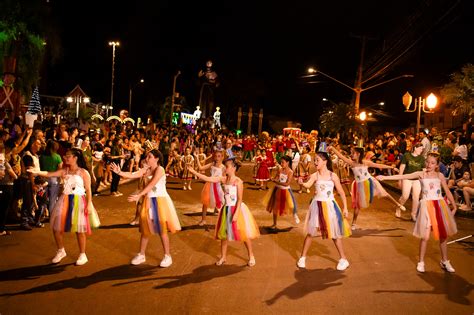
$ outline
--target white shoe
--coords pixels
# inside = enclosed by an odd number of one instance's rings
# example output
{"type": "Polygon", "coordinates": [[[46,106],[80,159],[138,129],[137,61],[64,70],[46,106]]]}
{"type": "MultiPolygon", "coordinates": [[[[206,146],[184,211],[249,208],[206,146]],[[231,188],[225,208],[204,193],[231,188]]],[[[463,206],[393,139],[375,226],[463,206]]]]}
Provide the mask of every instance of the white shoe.
{"type": "Polygon", "coordinates": [[[188,186],[188,190],[192,190],[192,187],[190,186],[188,186]]]}
{"type": "Polygon", "coordinates": [[[441,268],[451,273],[454,273],[455,271],[455,270],[450,263],[450,261],[448,260],[444,261],[441,261],[440,264],[441,268]]]}
{"type": "Polygon", "coordinates": [[[172,262],[172,260],[171,256],[167,255],[165,255],[163,259],[160,263],[160,267],[164,268],[168,268],[167,267],[171,266],[172,262]]]}
{"type": "Polygon", "coordinates": [[[337,265],[336,269],[340,271],[346,270],[349,266],[350,265],[347,259],[340,259],[337,265]]]}
{"type": "Polygon", "coordinates": [[[144,255],[140,253],[139,253],[131,260],[131,264],[134,265],[139,265],[145,262],[146,260],[146,259],[145,255],[144,255]]]}
{"type": "Polygon", "coordinates": [[[353,231],[357,229],[357,228],[356,224],[352,224],[351,226],[351,230],[353,231]]]}
{"type": "Polygon", "coordinates": [[[76,265],[79,266],[86,264],[88,261],[88,259],[85,253],[81,253],[78,258],[76,262],[76,265]]]}
{"type": "Polygon", "coordinates": [[[294,214],[295,223],[298,224],[300,223],[300,220],[297,214],[294,214]]]}
{"type": "Polygon", "coordinates": [[[417,266],[416,268],[418,272],[423,273],[425,272],[425,266],[424,262],[418,262],[417,266]]]}
{"type": "Polygon", "coordinates": [[[187,187],[185,186],[183,186],[183,190],[187,190],[187,187]]]}
{"type": "Polygon", "coordinates": [[[254,256],[251,256],[248,262],[248,266],[251,267],[255,266],[256,262],[254,256]]]}
{"type": "Polygon", "coordinates": [[[396,217],[399,218],[401,217],[401,212],[400,208],[397,208],[395,214],[396,217]]]}
{"type": "Polygon", "coordinates": [[[307,257],[303,256],[302,257],[301,256],[297,262],[297,266],[300,268],[306,268],[305,262],[306,258],[307,257]]]}
{"type": "Polygon", "coordinates": [[[52,260],[52,263],[55,264],[59,263],[63,258],[67,256],[67,255],[64,248],[60,249],[59,249],[56,254],[52,260]]]}

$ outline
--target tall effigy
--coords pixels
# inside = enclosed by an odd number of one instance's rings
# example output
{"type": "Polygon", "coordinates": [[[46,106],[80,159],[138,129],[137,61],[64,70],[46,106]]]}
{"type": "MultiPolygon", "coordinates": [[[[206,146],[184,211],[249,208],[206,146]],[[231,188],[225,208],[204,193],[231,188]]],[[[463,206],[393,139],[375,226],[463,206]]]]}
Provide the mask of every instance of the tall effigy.
{"type": "Polygon", "coordinates": [[[198,75],[199,79],[200,87],[199,105],[202,110],[202,117],[212,117],[213,112],[215,103],[214,102],[214,91],[219,85],[219,81],[217,73],[213,70],[212,66],[213,64],[210,59],[206,64],[206,69],[200,71],[198,75]]]}

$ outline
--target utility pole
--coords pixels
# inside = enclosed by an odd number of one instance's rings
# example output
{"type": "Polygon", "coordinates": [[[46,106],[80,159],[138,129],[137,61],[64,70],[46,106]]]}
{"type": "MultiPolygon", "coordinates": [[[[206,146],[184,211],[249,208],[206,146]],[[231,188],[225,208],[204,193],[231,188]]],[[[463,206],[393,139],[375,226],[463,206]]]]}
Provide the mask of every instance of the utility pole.
{"type": "Polygon", "coordinates": [[[370,38],[365,35],[360,36],[350,35],[355,38],[359,38],[361,41],[361,49],[360,60],[357,73],[354,89],[355,96],[354,101],[354,107],[356,115],[359,115],[360,101],[361,94],[364,89],[362,87],[363,68],[364,64],[365,52],[366,44],[368,39],[373,40],[377,39],[375,38],[370,38]]]}
{"type": "Polygon", "coordinates": [[[172,121],[174,108],[175,106],[175,98],[176,82],[177,78],[181,73],[179,70],[175,76],[174,75],[173,85],[173,89],[171,99],[170,117],[170,128],[172,125],[172,121]]]}

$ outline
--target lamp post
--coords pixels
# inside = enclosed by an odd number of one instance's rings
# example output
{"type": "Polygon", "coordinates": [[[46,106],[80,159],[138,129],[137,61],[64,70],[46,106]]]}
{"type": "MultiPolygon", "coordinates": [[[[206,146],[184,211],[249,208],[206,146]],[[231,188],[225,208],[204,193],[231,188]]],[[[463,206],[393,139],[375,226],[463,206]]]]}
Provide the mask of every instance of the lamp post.
{"type": "Polygon", "coordinates": [[[364,88],[361,87],[361,84],[359,84],[355,87],[353,87],[317,69],[310,67],[307,71],[309,75],[303,77],[312,77],[320,74],[344,86],[353,91],[356,95],[354,105],[356,114],[359,114],[360,101],[360,97],[361,93],[368,90],[382,85],[401,78],[415,77],[407,74],[396,77],[364,88]]]}
{"type": "Polygon", "coordinates": [[[416,133],[418,133],[420,128],[421,113],[422,109],[424,113],[433,113],[434,108],[437,106],[438,101],[436,96],[431,92],[427,98],[418,97],[415,101],[413,109],[409,109],[412,103],[412,97],[408,91],[402,96],[402,102],[406,109],[405,112],[413,112],[417,111],[416,133]]]}
{"type": "Polygon", "coordinates": [[[133,88],[134,88],[138,85],[142,83],[144,83],[144,79],[142,79],[134,85],[129,85],[129,115],[131,118],[131,112],[132,96],[132,92],[133,88]]]}
{"type": "Polygon", "coordinates": [[[73,103],[73,101],[76,105],[76,118],[79,118],[80,104],[82,103],[86,104],[90,102],[90,98],[88,97],[79,96],[76,96],[72,97],[67,97],[66,101],[69,103],[73,103]]]}
{"type": "Polygon", "coordinates": [[[179,70],[174,77],[173,84],[173,89],[171,99],[170,119],[170,128],[172,124],[173,113],[175,105],[174,100],[175,102],[175,98],[176,82],[177,78],[181,73],[179,70]]]}
{"type": "MultiPolygon", "coordinates": [[[[111,90],[110,107],[113,107],[114,86],[115,59],[115,50],[116,46],[120,46],[120,42],[116,41],[110,41],[108,46],[112,46],[112,64],[111,83],[111,90]]],[[[107,109],[106,116],[108,116],[108,106],[107,109]]]]}

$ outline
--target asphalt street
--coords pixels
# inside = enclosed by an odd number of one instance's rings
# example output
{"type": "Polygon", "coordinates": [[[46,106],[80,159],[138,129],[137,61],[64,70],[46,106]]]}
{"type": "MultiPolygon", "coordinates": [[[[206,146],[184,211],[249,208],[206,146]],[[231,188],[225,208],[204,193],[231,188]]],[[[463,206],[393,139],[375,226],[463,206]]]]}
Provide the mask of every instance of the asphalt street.
{"type": "MultiPolygon", "coordinates": [[[[113,198],[106,192],[93,199],[103,225],[88,238],[87,251],[89,262],[83,266],[74,266],[78,253],[75,235],[66,235],[65,244],[68,255],[59,265],[49,264],[56,250],[49,224],[28,232],[13,229],[12,236],[0,237],[0,314],[174,314],[179,313],[244,314],[328,314],[473,314],[474,238],[449,244],[449,257],[457,273],[448,274],[439,267],[440,255],[438,243],[433,240],[429,242],[426,260],[426,272],[420,275],[416,270],[419,241],[411,235],[413,226],[408,210],[400,220],[394,217],[394,208],[387,199],[377,199],[371,207],[361,211],[358,224],[360,228],[349,238],[342,241],[351,267],[342,272],[335,269],[339,256],[331,240],[315,239],[307,257],[307,269],[300,270],[296,265],[303,243],[303,223],[297,225],[291,216],[281,217],[278,231],[268,229],[273,220],[260,203],[266,191],[257,190],[251,178],[251,165],[245,165],[238,173],[245,180],[244,201],[250,208],[260,227],[261,237],[253,241],[256,263],[254,267],[247,267],[247,253],[242,243],[230,243],[227,264],[220,266],[214,265],[221,250],[219,242],[213,239],[216,216],[208,216],[208,227],[198,227],[201,212],[200,195],[203,182],[193,182],[193,191],[183,191],[178,180],[168,180],[168,191],[176,206],[183,230],[170,236],[173,265],[165,269],[158,267],[163,254],[159,238],[153,236],[148,247],[146,264],[135,266],[129,265],[139,246],[138,228],[129,225],[135,211],[134,204],[127,202],[126,197],[137,189],[137,181],[124,184],[118,188],[125,195],[113,198]]],[[[452,240],[474,233],[474,219],[458,216],[457,221],[459,232],[452,240]]],[[[296,194],[300,217],[303,222],[312,194],[296,194]]]]}

